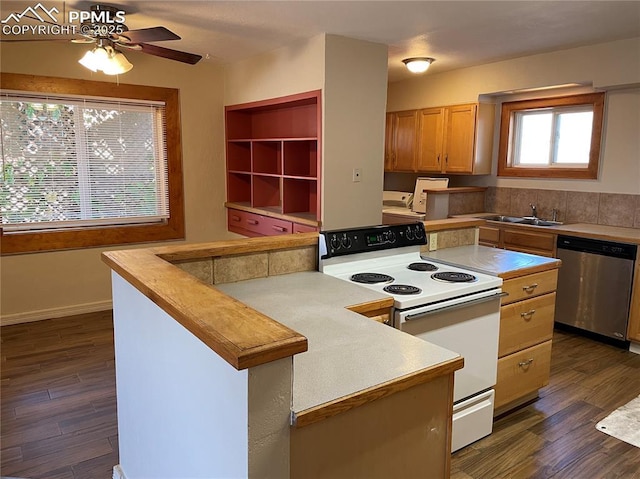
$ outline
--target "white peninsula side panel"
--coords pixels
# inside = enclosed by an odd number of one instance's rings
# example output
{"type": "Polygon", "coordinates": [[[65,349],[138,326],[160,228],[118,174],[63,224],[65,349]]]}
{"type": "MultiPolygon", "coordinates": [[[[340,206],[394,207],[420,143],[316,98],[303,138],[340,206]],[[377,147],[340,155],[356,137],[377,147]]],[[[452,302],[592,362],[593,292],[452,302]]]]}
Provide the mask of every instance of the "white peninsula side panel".
{"type": "Polygon", "coordinates": [[[154,303],[116,273],[112,273],[113,296],[120,470],[126,479],[173,478],[249,477],[249,371],[235,369],[154,303]]]}

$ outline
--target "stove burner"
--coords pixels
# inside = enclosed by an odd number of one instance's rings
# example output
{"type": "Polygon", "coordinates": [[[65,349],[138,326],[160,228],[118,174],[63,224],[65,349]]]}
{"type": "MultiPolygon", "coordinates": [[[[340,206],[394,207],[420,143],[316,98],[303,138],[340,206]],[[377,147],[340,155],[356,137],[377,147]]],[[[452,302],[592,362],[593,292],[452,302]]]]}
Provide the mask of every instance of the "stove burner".
{"type": "Polygon", "coordinates": [[[369,284],[384,283],[393,282],[394,278],[388,275],[379,273],[357,273],[350,277],[351,281],[359,283],[369,284]]]}
{"type": "Polygon", "coordinates": [[[408,265],[407,268],[414,271],[424,271],[422,272],[431,271],[435,271],[439,268],[433,264],[429,263],[420,262],[416,262],[408,265]]]}
{"type": "Polygon", "coordinates": [[[433,279],[441,281],[454,283],[473,282],[477,280],[477,278],[471,274],[460,272],[441,272],[439,273],[433,273],[431,276],[433,279]]]}
{"type": "Polygon", "coordinates": [[[383,290],[387,292],[392,294],[407,295],[417,294],[421,293],[421,289],[414,286],[409,285],[397,284],[393,284],[383,288],[383,290]]]}

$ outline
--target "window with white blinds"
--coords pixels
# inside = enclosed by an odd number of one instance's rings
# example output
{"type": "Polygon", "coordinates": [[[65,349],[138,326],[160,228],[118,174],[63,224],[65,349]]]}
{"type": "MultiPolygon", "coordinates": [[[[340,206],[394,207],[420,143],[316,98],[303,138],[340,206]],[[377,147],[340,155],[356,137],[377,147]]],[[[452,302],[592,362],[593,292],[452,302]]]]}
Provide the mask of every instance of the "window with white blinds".
{"type": "Polygon", "coordinates": [[[2,227],[5,233],[98,226],[165,222],[169,216],[169,197],[165,113],[165,105],[163,101],[123,100],[112,98],[90,98],[74,96],[54,96],[7,92],[3,91],[0,100],[0,129],[1,153],[0,204],[2,227]]]}

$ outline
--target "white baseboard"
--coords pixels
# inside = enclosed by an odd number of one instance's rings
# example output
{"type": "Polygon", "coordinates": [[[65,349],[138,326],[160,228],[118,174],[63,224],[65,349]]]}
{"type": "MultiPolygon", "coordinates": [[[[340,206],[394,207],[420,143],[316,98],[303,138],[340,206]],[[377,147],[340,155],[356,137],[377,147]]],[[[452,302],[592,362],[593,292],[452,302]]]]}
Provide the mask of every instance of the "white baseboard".
{"type": "Polygon", "coordinates": [[[122,469],[119,464],[113,467],[113,474],[112,479],[126,479],[126,477],[122,469]]]}
{"type": "Polygon", "coordinates": [[[54,308],[4,315],[0,316],[0,326],[11,325],[64,317],[101,311],[112,309],[112,300],[106,300],[97,302],[54,308]]]}

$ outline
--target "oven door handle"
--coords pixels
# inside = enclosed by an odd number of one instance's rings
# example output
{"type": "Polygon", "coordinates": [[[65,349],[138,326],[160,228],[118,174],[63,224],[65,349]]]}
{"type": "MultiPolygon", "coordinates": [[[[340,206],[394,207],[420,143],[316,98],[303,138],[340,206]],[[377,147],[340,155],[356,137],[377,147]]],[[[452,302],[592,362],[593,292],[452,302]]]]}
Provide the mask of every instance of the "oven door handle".
{"type": "Polygon", "coordinates": [[[418,319],[422,317],[437,313],[444,311],[449,311],[465,307],[490,301],[495,299],[504,297],[508,296],[508,292],[501,292],[492,295],[459,303],[454,305],[446,306],[432,310],[413,314],[409,314],[404,317],[404,320],[408,321],[418,319]]]}

